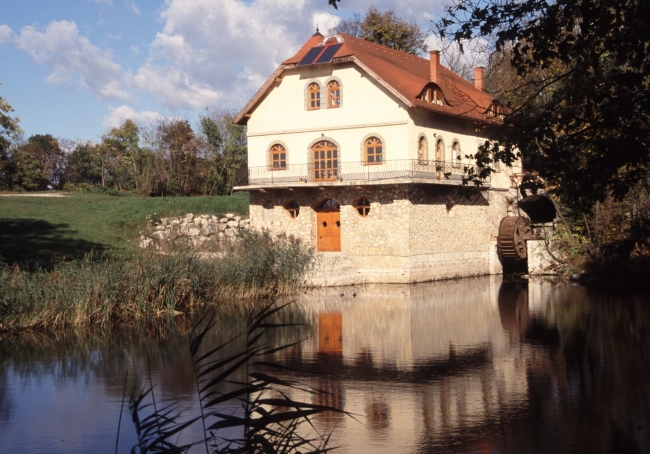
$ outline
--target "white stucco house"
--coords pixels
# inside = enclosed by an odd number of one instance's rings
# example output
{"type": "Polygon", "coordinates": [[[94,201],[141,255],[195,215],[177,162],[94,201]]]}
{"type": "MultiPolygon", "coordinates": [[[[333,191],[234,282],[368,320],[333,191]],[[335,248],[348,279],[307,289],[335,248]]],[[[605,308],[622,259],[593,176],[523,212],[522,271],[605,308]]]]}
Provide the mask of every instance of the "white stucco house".
{"type": "Polygon", "coordinates": [[[441,65],[438,51],[431,52],[429,60],[342,34],[326,38],[317,31],[295,55],[283,62],[233,120],[248,127],[248,183],[235,189],[250,191],[250,226],[296,237],[315,248],[330,267],[321,269],[323,275],[347,274],[343,282],[412,282],[501,272],[496,252],[496,237],[499,223],[512,205],[513,182],[521,171],[519,167],[501,169],[479,185],[462,181],[474,167],[469,157],[486,138],[491,128],[500,127],[504,107],[483,90],[483,68],[476,68],[474,85],[441,65]]]}

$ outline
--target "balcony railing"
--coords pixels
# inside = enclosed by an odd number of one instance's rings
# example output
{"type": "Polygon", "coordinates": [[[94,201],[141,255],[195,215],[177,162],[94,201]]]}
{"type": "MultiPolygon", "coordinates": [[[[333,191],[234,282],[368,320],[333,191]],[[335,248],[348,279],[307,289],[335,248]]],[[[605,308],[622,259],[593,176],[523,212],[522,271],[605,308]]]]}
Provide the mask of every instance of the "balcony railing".
{"type": "Polygon", "coordinates": [[[327,168],[323,168],[322,162],[316,166],[312,164],[296,164],[278,168],[266,166],[248,168],[248,185],[318,183],[355,182],[407,179],[411,180],[415,179],[438,180],[447,182],[456,181],[460,184],[464,181],[470,184],[485,184],[490,182],[490,178],[481,179],[479,175],[480,169],[476,166],[454,162],[407,160],[386,160],[379,164],[369,164],[365,162],[344,162],[330,161],[327,168]]]}

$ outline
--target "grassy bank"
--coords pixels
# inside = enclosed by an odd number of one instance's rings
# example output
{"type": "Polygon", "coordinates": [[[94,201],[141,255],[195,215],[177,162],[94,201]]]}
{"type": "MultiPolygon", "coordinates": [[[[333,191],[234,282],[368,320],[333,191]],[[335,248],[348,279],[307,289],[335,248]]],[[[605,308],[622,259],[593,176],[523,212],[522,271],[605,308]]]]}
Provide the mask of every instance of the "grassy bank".
{"type": "Polygon", "coordinates": [[[292,293],[300,285],[313,257],[311,250],[296,242],[286,239],[272,239],[267,235],[247,232],[230,246],[222,258],[208,259],[191,254],[177,254],[165,256],[143,253],[131,258],[108,256],[100,260],[90,260],[56,264],[52,269],[29,272],[16,267],[0,267],[0,330],[30,328],[58,328],[66,326],[87,326],[188,313],[204,304],[251,304],[272,295],[292,293]]]}
{"type": "Polygon", "coordinates": [[[109,250],[114,254],[125,256],[137,252],[137,239],[139,232],[145,224],[148,216],[159,217],[176,216],[191,213],[223,214],[231,212],[246,216],[248,212],[248,193],[227,197],[194,197],[152,198],[129,196],[112,196],[76,193],[66,193],[66,197],[40,197],[6,196],[0,197],[0,257],[7,263],[49,263],[54,255],[59,261],[63,256],[67,260],[81,259],[87,253],[92,250],[100,254],[109,250]]]}

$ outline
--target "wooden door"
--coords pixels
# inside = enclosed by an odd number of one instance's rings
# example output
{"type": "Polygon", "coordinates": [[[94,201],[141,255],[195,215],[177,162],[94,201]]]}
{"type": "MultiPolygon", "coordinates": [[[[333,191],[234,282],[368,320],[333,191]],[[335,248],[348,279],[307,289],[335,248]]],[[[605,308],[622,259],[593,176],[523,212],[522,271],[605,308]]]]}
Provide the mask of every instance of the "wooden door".
{"type": "Polygon", "coordinates": [[[320,252],[335,252],[341,250],[340,229],[340,210],[328,209],[322,209],[317,212],[317,250],[320,252]]]}

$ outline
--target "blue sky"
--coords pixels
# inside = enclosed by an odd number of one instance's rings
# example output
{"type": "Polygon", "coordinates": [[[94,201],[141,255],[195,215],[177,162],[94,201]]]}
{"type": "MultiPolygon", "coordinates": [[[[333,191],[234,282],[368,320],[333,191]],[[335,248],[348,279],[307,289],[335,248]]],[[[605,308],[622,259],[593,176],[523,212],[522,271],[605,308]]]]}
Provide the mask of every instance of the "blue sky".
{"type": "Polygon", "coordinates": [[[160,116],[182,116],[193,122],[205,108],[238,109],[250,98],[281,61],[291,56],[314,31],[317,23],[323,32],[356,12],[363,14],[372,3],[382,11],[394,8],[399,16],[417,22],[424,30],[431,29],[431,18],[440,13],[442,0],[406,0],[398,3],[385,0],[343,0],[339,10],[331,8],[325,0],[50,0],[14,0],[3,4],[0,22],[0,97],[7,99],[13,107],[26,137],[35,134],[51,134],[57,137],[75,140],[98,140],[100,135],[129,118],[143,124],[154,121],[160,116]]]}

